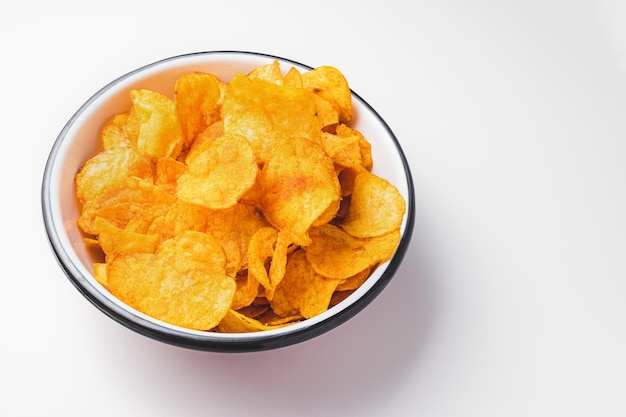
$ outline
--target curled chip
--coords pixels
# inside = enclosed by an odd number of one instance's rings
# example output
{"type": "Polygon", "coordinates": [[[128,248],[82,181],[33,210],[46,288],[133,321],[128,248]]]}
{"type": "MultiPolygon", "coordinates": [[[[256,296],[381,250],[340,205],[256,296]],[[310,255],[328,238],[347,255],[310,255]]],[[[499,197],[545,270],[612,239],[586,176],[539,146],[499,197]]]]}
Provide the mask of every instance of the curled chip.
{"type": "Polygon", "coordinates": [[[286,302],[291,306],[304,318],[310,318],[328,309],[331,298],[338,284],[338,281],[327,279],[315,271],[311,266],[306,257],[304,250],[297,250],[290,255],[288,259],[285,275],[283,279],[279,285],[280,289],[276,296],[276,301],[272,300],[270,304],[280,302],[280,297],[284,297],[286,302]]]}
{"type": "Polygon", "coordinates": [[[198,134],[205,130],[208,126],[221,119],[218,104],[221,98],[221,86],[222,82],[215,75],[199,72],[195,72],[181,75],[177,80],[175,84],[175,111],[184,141],[187,146],[191,145],[198,134]]]}
{"type": "Polygon", "coordinates": [[[285,324],[273,325],[264,324],[257,320],[249,317],[234,310],[230,310],[220,323],[218,329],[221,333],[244,333],[275,329],[286,326],[285,324]]]}
{"type": "Polygon", "coordinates": [[[389,259],[393,253],[399,240],[399,230],[382,236],[371,238],[355,238],[334,225],[328,224],[311,229],[310,234],[312,243],[305,248],[307,258],[314,270],[325,277],[335,279],[344,279],[348,278],[389,259]]]}
{"type": "Polygon", "coordinates": [[[134,142],[139,153],[154,159],[162,157],[171,157],[176,158],[182,149],[183,141],[182,134],[175,111],[175,103],[165,95],[149,90],[133,90],[130,94],[133,105],[127,122],[130,126],[131,135],[131,142],[134,142]]]}
{"type": "Polygon", "coordinates": [[[403,198],[396,188],[386,180],[368,172],[364,172],[356,176],[354,180],[354,187],[348,213],[341,225],[342,229],[353,236],[364,238],[384,235],[400,228],[405,210],[405,203],[403,198]]]}
{"type": "Polygon", "coordinates": [[[175,326],[224,333],[258,332],[281,328],[315,316],[341,302],[368,279],[374,270],[393,255],[400,239],[400,230],[405,211],[405,200],[393,185],[373,173],[372,147],[363,134],[352,127],[352,96],[346,78],[335,67],[325,66],[303,71],[291,66],[285,73],[277,60],[225,81],[210,73],[192,72],[179,75],[173,86],[173,96],[141,88],[128,92],[131,104],[127,110],[111,116],[100,133],[102,151],[88,160],[75,176],[75,194],[81,210],[78,222],[86,246],[101,252],[93,266],[95,280],[123,302],[149,316],[175,326]]]}
{"type": "Polygon", "coordinates": [[[351,92],[347,81],[343,74],[336,68],[331,66],[322,66],[302,74],[302,83],[304,88],[333,104],[338,112],[340,121],[344,123],[348,122],[352,116],[352,101],[351,92]]]}

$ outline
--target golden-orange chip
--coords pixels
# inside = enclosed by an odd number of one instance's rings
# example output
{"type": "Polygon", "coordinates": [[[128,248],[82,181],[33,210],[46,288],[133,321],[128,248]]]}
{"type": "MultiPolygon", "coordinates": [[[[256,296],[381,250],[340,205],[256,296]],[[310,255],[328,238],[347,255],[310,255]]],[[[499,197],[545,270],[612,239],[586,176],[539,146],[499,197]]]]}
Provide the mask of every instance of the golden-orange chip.
{"type": "Polygon", "coordinates": [[[81,204],[85,204],[89,202],[99,201],[104,195],[112,189],[119,187],[124,186],[128,177],[137,177],[144,178],[151,177],[153,172],[150,161],[140,156],[134,148],[124,146],[105,150],[92,157],[84,164],[76,175],[75,180],[76,189],[75,193],[78,200],[81,204]]]}
{"type": "Polygon", "coordinates": [[[178,178],[177,197],[183,201],[204,206],[213,209],[225,209],[234,206],[245,192],[255,183],[258,169],[254,153],[249,143],[244,137],[233,134],[225,134],[209,143],[188,162],[189,170],[178,178]]]}
{"type": "Polygon", "coordinates": [[[175,238],[162,243],[155,254],[121,254],[108,262],[107,273],[108,286],[113,294],[134,308],[152,317],[178,326],[201,330],[209,330],[216,327],[229,310],[236,290],[235,280],[226,274],[226,258],[220,243],[210,236],[200,232],[186,232],[175,238]]]}
{"type": "Polygon", "coordinates": [[[128,123],[139,127],[136,131],[136,137],[130,137],[134,142],[139,153],[154,159],[165,157],[177,158],[182,148],[183,142],[182,133],[176,117],[175,104],[171,99],[164,95],[150,90],[133,90],[130,94],[133,105],[129,115],[128,123]]]}
{"type": "Polygon", "coordinates": [[[339,120],[344,123],[348,122],[352,116],[352,98],[350,89],[347,81],[345,77],[337,68],[330,66],[321,66],[302,74],[303,89],[304,88],[331,102],[336,108],[339,114],[339,120]]]}
{"type": "Polygon", "coordinates": [[[325,277],[335,279],[344,279],[348,278],[389,259],[393,254],[399,241],[400,234],[399,230],[382,236],[371,238],[355,238],[336,226],[329,224],[313,228],[309,231],[312,243],[305,248],[307,258],[316,272],[325,277]]]}
{"type": "Polygon", "coordinates": [[[279,62],[275,60],[270,64],[263,65],[253,69],[248,75],[248,79],[261,79],[277,85],[284,86],[284,80],[280,66],[279,62]]]}
{"type": "Polygon", "coordinates": [[[98,234],[98,241],[107,258],[111,258],[123,253],[154,253],[157,247],[159,237],[158,235],[138,233],[119,228],[101,217],[96,217],[95,223],[96,230],[98,234]]]}
{"type": "Polygon", "coordinates": [[[328,309],[331,298],[338,284],[338,281],[326,279],[315,271],[311,266],[306,257],[304,250],[297,250],[288,257],[285,275],[279,286],[281,293],[288,301],[291,306],[304,318],[310,318],[315,316],[328,309]]]}
{"type": "Polygon", "coordinates": [[[371,145],[363,135],[362,133],[357,130],[353,129],[348,126],[344,124],[339,124],[335,130],[336,135],[340,137],[348,139],[355,138],[358,140],[359,147],[360,153],[360,158],[362,167],[366,170],[371,171],[373,167],[373,162],[371,145]]]}
{"type": "Polygon", "coordinates": [[[237,288],[231,304],[231,309],[236,310],[250,306],[256,298],[259,292],[259,283],[249,275],[242,272],[236,278],[237,288]]]}
{"type": "Polygon", "coordinates": [[[386,180],[366,171],[356,176],[348,213],[340,227],[352,236],[364,238],[379,236],[400,229],[405,211],[405,203],[403,198],[396,188],[386,180]]]}
{"type": "Polygon", "coordinates": [[[126,126],[128,122],[129,114],[128,112],[122,113],[116,115],[107,122],[103,128],[101,135],[102,143],[104,150],[119,147],[128,147],[133,146],[126,130],[126,126]]]}
{"type": "Polygon", "coordinates": [[[264,167],[259,178],[262,191],[261,202],[262,208],[266,218],[278,229],[291,233],[293,242],[300,245],[306,245],[310,243],[308,231],[312,224],[330,208],[335,211],[339,209],[340,195],[340,186],[331,160],[320,146],[306,139],[296,137],[280,146],[264,167]]]}
{"type": "Polygon", "coordinates": [[[259,321],[233,310],[229,310],[229,311],[219,324],[218,330],[223,333],[244,333],[253,332],[276,329],[285,326],[283,325],[268,325],[264,324],[259,321]]]}
{"type": "Polygon", "coordinates": [[[220,109],[218,105],[221,97],[221,90],[220,85],[222,82],[215,75],[206,73],[197,72],[182,74],[175,83],[175,111],[186,146],[190,146],[198,134],[205,130],[209,126],[220,119],[220,109]]]}
{"type": "Polygon", "coordinates": [[[315,105],[308,92],[302,89],[286,87],[258,78],[252,80],[241,74],[236,76],[229,82],[224,99],[222,110],[222,115],[225,132],[244,136],[249,140],[260,163],[264,163],[270,159],[275,150],[285,142],[294,137],[302,137],[318,143],[321,134],[320,124],[316,114],[315,105]]]}

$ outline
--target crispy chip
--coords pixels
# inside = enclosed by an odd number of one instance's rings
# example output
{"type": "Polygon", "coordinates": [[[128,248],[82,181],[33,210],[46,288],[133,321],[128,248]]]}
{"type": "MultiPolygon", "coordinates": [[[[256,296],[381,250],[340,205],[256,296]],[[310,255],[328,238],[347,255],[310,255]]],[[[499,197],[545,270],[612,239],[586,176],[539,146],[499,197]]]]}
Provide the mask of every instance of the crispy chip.
{"type": "Polygon", "coordinates": [[[244,273],[240,273],[236,278],[237,288],[231,304],[231,309],[238,310],[242,308],[247,307],[252,304],[258,295],[259,283],[255,279],[244,273]]]}
{"type": "Polygon", "coordinates": [[[241,135],[247,138],[250,142],[259,162],[264,163],[271,158],[275,150],[292,137],[303,137],[315,142],[319,142],[321,133],[319,120],[316,115],[315,105],[308,92],[302,89],[280,86],[262,79],[251,79],[243,75],[236,75],[229,83],[224,99],[222,114],[225,132],[241,135]]]}
{"type": "Polygon", "coordinates": [[[220,323],[218,328],[221,333],[244,333],[253,332],[276,329],[285,326],[283,325],[266,325],[254,319],[244,315],[234,310],[229,310],[229,311],[220,323]]]}
{"type": "Polygon", "coordinates": [[[302,74],[303,89],[304,88],[325,99],[333,104],[339,113],[339,120],[343,123],[348,122],[352,116],[352,99],[351,92],[346,79],[342,73],[337,68],[330,66],[321,66],[302,74]]]}
{"type": "Polygon", "coordinates": [[[197,135],[203,131],[209,126],[220,119],[220,109],[218,105],[221,97],[221,90],[220,85],[222,82],[215,75],[206,73],[196,72],[181,75],[177,80],[175,84],[175,113],[180,126],[185,145],[189,146],[193,142],[197,135]]]}
{"type": "Polygon", "coordinates": [[[288,301],[291,306],[304,318],[310,318],[315,316],[328,309],[329,304],[333,293],[339,281],[326,279],[312,268],[306,257],[304,250],[297,250],[289,256],[286,269],[285,275],[279,286],[281,293],[288,301]]]}
{"type": "Polygon", "coordinates": [[[272,63],[257,67],[251,71],[247,76],[251,79],[261,79],[277,85],[284,86],[284,81],[281,70],[278,60],[274,60],[272,63]]]}
{"type": "Polygon", "coordinates": [[[239,270],[248,268],[248,248],[250,240],[253,234],[260,228],[268,226],[267,222],[254,207],[239,203],[228,209],[211,211],[207,217],[206,224],[206,232],[216,238],[221,244],[226,252],[228,263],[227,271],[232,275],[236,274],[239,270]]]}
{"type": "Polygon", "coordinates": [[[208,143],[206,147],[196,153],[194,158],[188,161],[189,170],[178,178],[177,197],[181,200],[189,203],[198,204],[213,209],[224,209],[234,206],[245,192],[252,187],[256,180],[258,169],[253,151],[248,141],[242,136],[231,134],[226,134],[208,143]]]}
{"type": "Polygon", "coordinates": [[[177,187],[178,178],[188,170],[185,164],[170,157],[158,158],[156,165],[155,180],[155,185],[164,190],[170,194],[175,195],[177,187]]]}
{"type": "Polygon", "coordinates": [[[302,88],[302,76],[300,71],[296,68],[292,66],[287,72],[284,78],[284,85],[287,87],[298,88],[302,88]]]}
{"type": "Polygon", "coordinates": [[[311,229],[310,234],[312,243],[305,248],[307,258],[316,272],[328,278],[337,279],[343,279],[348,278],[389,259],[393,254],[399,241],[400,235],[399,230],[379,237],[358,239],[350,235],[334,225],[328,224],[311,229]]]}
{"type": "Polygon", "coordinates": [[[350,139],[351,138],[358,138],[358,142],[361,156],[361,164],[366,170],[371,171],[373,167],[373,160],[371,152],[371,145],[363,135],[362,133],[344,124],[339,124],[336,128],[335,132],[337,136],[350,139]]]}
{"type": "Polygon", "coordinates": [[[134,177],[145,178],[152,177],[153,173],[152,167],[149,160],[142,157],[136,152],[134,148],[122,146],[102,151],[88,160],[80,169],[75,178],[76,192],[76,197],[81,204],[85,204],[89,202],[99,201],[104,195],[112,189],[124,186],[128,177],[134,177]]]}
{"type": "Polygon", "coordinates": [[[207,228],[207,218],[212,212],[203,207],[178,200],[159,216],[155,217],[151,223],[146,233],[159,235],[161,241],[173,238],[187,231],[198,231],[205,232],[207,228]]]}
{"type": "Polygon", "coordinates": [[[340,169],[347,167],[355,167],[362,166],[362,162],[361,149],[359,143],[359,138],[355,136],[344,137],[329,133],[324,132],[322,135],[322,146],[331,158],[334,164],[340,169]]]}
{"type": "Polygon", "coordinates": [[[224,131],[223,126],[223,122],[220,120],[215,122],[210,125],[204,130],[198,134],[192,144],[188,151],[185,159],[185,163],[187,163],[187,160],[191,160],[195,157],[197,153],[202,151],[206,147],[208,142],[211,142],[219,137],[223,135],[224,131]]]}
{"type": "Polygon", "coordinates": [[[308,234],[308,230],[317,219],[328,211],[329,207],[336,211],[339,207],[340,195],[340,186],[332,162],[326,153],[316,144],[306,139],[300,138],[294,138],[277,149],[274,155],[263,168],[259,179],[262,189],[261,204],[266,217],[277,229],[292,233],[293,242],[300,245],[307,245],[310,241],[308,234]]]}
{"type": "Polygon", "coordinates": [[[257,230],[251,238],[248,247],[248,275],[265,288],[265,296],[268,300],[272,299],[274,291],[277,286],[284,277],[287,258],[287,253],[289,244],[282,233],[272,227],[264,227],[257,230]]]}
{"type": "Polygon", "coordinates": [[[133,105],[130,112],[128,123],[139,127],[136,131],[136,138],[131,137],[135,144],[138,152],[153,159],[164,157],[176,158],[182,149],[183,139],[176,115],[174,102],[163,94],[148,90],[133,90],[130,94],[133,105]]]}
{"type": "Polygon", "coordinates": [[[120,254],[108,263],[107,274],[109,288],[114,295],[132,307],[152,317],[178,326],[201,330],[213,329],[229,311],[236,289],[235,280],[226,274],[226,258],[220,243],[210,236],[200,232],[187,232],[177,237],[163,242],[155,254],[120,254]]]}
{"type": "Polygon", "coordinates": [[[117,114],[106,123],[102,131],[101,137],[104,150],[119,147],[128,147],[133,146],[126,130],[126,126],[128,122],[129,114],[130,113],[126,112],[125,113],[117,114]]]}
{"type": "Polygon", "coordinates": [[[103,262],[95,262],[93,265],[94,277],[98,283],[99,283],[106,288],[108,288],[107,268],[107,264],[103,262]]]}
{"type": "Polygon", "coordinates": [[[123,253],[129,254],[132,253],[154,253],[159,239],[159,235],[137,233],[119,228],[101,217],[96,217],[95,222],[95,226],[98,236],[98,241],[107,258],[111,258],[123,253]]]}
{"type": "Polygon", "coordinates": [[[365,238],[383,235],[400,229],[405,211],[405,203],[403,198],[396,188],[386,180],[366,171],[358,175],[354,182],[354,190],[352,194],[348,213],[340,227],[345,231],[355,237],[365,238]]]}
{"type": "Polygon", "coordinates": [[[340,117],[339,112],[336,106],[331,102],[322,97],[318,96],[317,94],[311,93],[311,97],[315,105],[317,115],[320,122],[320,125],[323,131],[331,131],[336,128],[339,122],[340,117]]]}
{"type": "Polygon", "coordinates": [[[354,290],[360,287],[369,277],[371,273],[371,268],[367,268],[353,276],[346,279],[341,280],[341,281],[337,286],[336,291],[349,291],[354,290]]]}
{"type": "Polygon", "coordinates": [[[127,228],[130,222],[135,222],[134,231],[143,231],[151,221],[174,203],[175,198],[163,190],[153,185],[151,181],[135,177],[129,177],[119,183],[116,188],[111,188],[105,195],[88,201],[84,205],[77,224],[88,234],[96,234],[93,222],[97,216],[105,218],[121,228],[127,228]],[[144,229],[140,228],[138,224],[144,225],[144,229]]]}

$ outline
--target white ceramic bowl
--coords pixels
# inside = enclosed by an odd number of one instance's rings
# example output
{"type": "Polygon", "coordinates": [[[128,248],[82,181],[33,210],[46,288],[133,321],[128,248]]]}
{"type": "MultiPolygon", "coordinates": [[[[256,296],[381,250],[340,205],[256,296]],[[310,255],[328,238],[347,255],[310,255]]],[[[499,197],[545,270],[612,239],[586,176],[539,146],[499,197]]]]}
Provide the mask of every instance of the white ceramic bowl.
{"type": "Polygon", "coordinates": [[[301,342],[326,332],[345,322],[366,307],[387,285],[397,270],[406,252],[412,232],[414,217],[414,193],[410,170],[400,145],[390,128],[374,109],[353,91],[353,119],[351,125],[362,132],[371,143],[374,160],[374,173],[388,180],[397,187],[407,202],[407,208],[401,231],[402,237],[396,252],[390,260],[379,267],[367,281],[344,301],[315,317],[281,329],[252,333],[230,334],[196,331],[170,325],[142,314],[115,298],[94,279],[92,269],[94,259],[84,243],[76,222],[80,212],[74,193],[74,176],[82,164],[100,150],[98,137],[103,124],[113,115],[127,110],[130,106],[129,90],[141,88],[155,90],[173,97],[173,86],[178,76],[184,72],[199,71],[213,73],[227,82],[235,73],[247,73],[254,68],[278,60],[285,71],[292,65],[305,72],[311,67],[291,60],[264,54],[235,51],[213,51],[181,55],[161,60],[135,70],[116,79],[94,94],[74,115],[62,129],[51,150],[45,169],[42,186],[42,207],[45,226],[53,252],[68,278],[87,299],[108,316],[130,329],[151,338],[174,345],[198,350],[228,352],[258,351],[277,348],[301,342]]]}

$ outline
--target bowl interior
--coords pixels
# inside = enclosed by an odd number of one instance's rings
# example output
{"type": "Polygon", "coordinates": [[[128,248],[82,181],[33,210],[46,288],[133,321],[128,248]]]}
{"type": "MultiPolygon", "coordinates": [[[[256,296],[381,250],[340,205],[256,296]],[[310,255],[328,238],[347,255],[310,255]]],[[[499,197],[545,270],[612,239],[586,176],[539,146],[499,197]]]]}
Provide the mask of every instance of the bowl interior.
{"type": "Polygon", "coordinates": [[[64,127],[53,147],[46,169],[42,191],[44,218],[53,250],[65,272],[83,294],[106,313],[129,327],[153,337],[164,331],[171,335],[176,343],[179,338],[191,338],[196,343],[232,343],[238,340],[283,337],[292,333],[300,333],[351,307],[380,281],[391,262],[398,261],[407,245],[412,226],[413,206],[413,193],[410,172],[401,148],[391,130],[375,111],[357,94],[353,93],[353,118],[350,126],[361,131],[371,144],[374,161],[373,172],[394,184],[407,202],[407,209],[401,231],[403,237],[397,254],[392,260],[380,266],[362,286],[343,302],[316,317],[282,329],[248,334],[219,334],[178,328],[148,317],[124,304],[105,290],[92,276],[92,264],[98,257],[85,246],[76,222],[81,212],[74,195],[74,176],[85,161],[100,151],[99,134],[104,124],[114,115],[128,110],[131,106],[129,91],[133,89],[150,89],[173,97],[175,80],[183,73],[197,71],[213,73],[226,82],[237,73],[249,73],[253,68],[278,60],[285,73],[292,65],[305,72],[311,68],[289,60],[272,56],[242,52],[207,52],[170,58],[142,67],[115,80],[100,90],[87,101],[64,127]]]}

